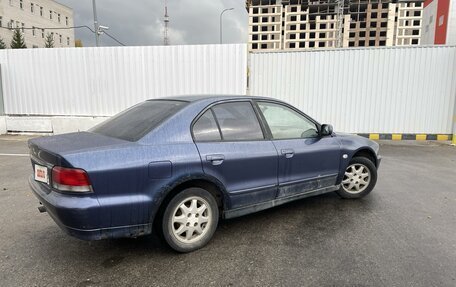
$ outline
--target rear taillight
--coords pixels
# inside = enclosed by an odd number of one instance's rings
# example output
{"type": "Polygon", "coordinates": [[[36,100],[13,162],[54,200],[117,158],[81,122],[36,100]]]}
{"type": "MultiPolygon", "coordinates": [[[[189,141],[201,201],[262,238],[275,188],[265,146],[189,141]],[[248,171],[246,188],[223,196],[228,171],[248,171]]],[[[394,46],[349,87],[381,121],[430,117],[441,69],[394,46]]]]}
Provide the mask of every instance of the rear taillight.
{"type": "Polygon", "coordinates": [[[61,191],[76,192],[93,192],[92,187],[87,172],[81,169],[67,168],[60,167],[56,165],[52,170],[52,186],[56,189],[61,191]]]}

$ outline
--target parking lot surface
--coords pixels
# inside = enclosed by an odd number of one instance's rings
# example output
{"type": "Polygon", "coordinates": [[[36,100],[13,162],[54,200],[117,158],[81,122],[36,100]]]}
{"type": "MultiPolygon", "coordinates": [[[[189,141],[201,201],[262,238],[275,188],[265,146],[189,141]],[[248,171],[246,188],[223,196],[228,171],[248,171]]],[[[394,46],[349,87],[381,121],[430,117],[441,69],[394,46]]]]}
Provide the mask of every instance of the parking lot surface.
{"type": "Polygon", "coordinates": [[[205,248],[189,254],[177,254],[164,245],[155,235],[141,238],[87,242],[72,238],[63,233],[46,213],[40,214],[37,209],[38,202],[29,189],[27,181],[32,171],[27,153],[26,136],[0,136],[0,286],[237,286],[456,286],[456,148],[445,144],[426,142],[381,142],[382,161],[377,186],[371,194],[360,200],[343,200],[333,193],[299,201],[236,219],[221,221],[212,241],[205,248]]]}

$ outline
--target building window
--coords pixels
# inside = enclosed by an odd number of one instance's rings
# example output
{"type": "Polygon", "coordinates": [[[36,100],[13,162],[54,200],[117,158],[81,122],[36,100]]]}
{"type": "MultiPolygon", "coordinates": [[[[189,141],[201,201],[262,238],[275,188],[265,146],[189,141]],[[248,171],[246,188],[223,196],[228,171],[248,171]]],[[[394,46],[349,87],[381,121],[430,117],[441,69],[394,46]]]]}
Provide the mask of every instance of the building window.
{"type": "Polygon", "coordinates": [[[253,26],[252,29],[253,32],[257,32],[258,30],[258,26],[253,26]]]}
{"type": "Polygon", "coordinates": [[[315,47],[315,43],[316,42],[312,41],[310,42],[309,43],[309,47],[311,48],[315,47]]]}
{"type": "Polygon", "coordinates": [[[290,34],[290,39],[296,39],[296,34],[290,34]]]}
{"type": "Polygon", "coordinates": [[[62,15],[58,14],[58,23],[62,22],[61,21],[61,16],[62,15]]]}
{"type": "Polygon", "coordinates": [[[261,44],[261,49],[267,49],[267,44],[261,44]]]}
{"type": "Polygon", "coordinates": [[[252,36],[252,41],[257,41],[258,40],[258,36],[259,35],[255,34],[253,35],[252,36]]]}
{"type": "Polygon", "coordinates": [[[382,31],[381,33],[380,31],[380,37],[386,37],[387,33],[386,31],[382,31]]]}
{"type": "Polygon", "coordinates": [[[20,0],[19,3],[20,10],[21,9],[23,9],[23,0],[20,0]]]}
{"type": "Polygon", "coordinates": [[[370,27],[375,28],[377,26],[377,22],[371,22],[370,25],[370,27]]]}
{"type": "Polygon", "coordinates": [[[369,35],[371,36],[369,37],[376,37],[376,32],[374,31],[370,31],[369,35]]]}
{"type": "Polygon", "coordinates": [[[358,47],[359,46],[365,46],[365,41],[359,41],[358,47]]]}
{"type": "Polygon", "coordinates": [[[0,27],[3,27],[2,22],[3,24],[3,18],[4,17],[0,16],[0,27]]]}
{"type": "Polygon", "coordinates": [[[354,32],[350,32],[349,35],[350,38],[354,38],[355,37],[355,33],[354,32]]]}
{"type": "Polygon", "coordinates": [[[67,27],[69,24],[69,18],[67,17],[65,17],[65,22],[67,27]]]}
{"type": "Polygon", "coordinates": [[[295,43],[290,43],[289,46],[289,48],[295,48],[296,47],[295,43]]]}
{"type": "Polygon", "coordinates": [[[369,46],[375,46],[375,40],[370,40],[369,42],[369,46]]]}
{"type": "Polygon", "coordinates": [[[418,39],[413,39],[412,41],[412,45],[418,45],[418,39]]]}
{"type": "Polygon", "coordinates": [[[35,38],[36,34],[35,28],[33,25],[32,30],[32,34],[35,38]]]}
{"type": "Polygon", "coordinates": [[[291,12],[297,12],[297,8],[298,7],[295,6],[291,7],[291,12]]]}
{"type": "Polygon", "coordinates": [[[265,41],[267,40],[267,35],[262,35],[261,38],[264,42],[265,41]]]}
{"type": "Polygon", "coordinates": [[[305,48],[305,42],[299,42],[299,48],[305,48]]]}
{"type": "Polygon", "coordinates": [[[34,3],[31,3],[30,6],[30,10],[33,15],[34,12],[34,3]]]}
{"type": "Polygon", "coordinates": [[[14,29],[14,20],[10,20],[10,22],[8,22],[8,28],[12,29],[13,27],[14,29]]]}
{"type": "Polygon", "coordinates": [[[416,26],[420,26],[420,20],[415,20],[414,22],[413,20],[413,25],[416,26]]]}
{"type": "Polygon", "coordinates": [[[252,49],[258,49],[258,45],[259,44],[256,43],[252,44],[252,49]]]}
{"type": "Polygon", "coordinates": [[[49,14],[49,16],[52,21],[53,18],[53,13],[50,9],[49,14]]]}
{"type": "Polygon", "coordinates": [[[44,40],[45,36],[45,30],[43,29],[41,29],[42,37],[44,40]]]}
{"type": "Polygon", "coordinates": [[[40,7],[40,16],[44,17],[43,16],[44,11],[43,7],[40,7]]]}
{"type": "Polygon", "coordinates": [[[69,47],[70,43],[70,39],[71,38],[67,37],[67,44],[69,47]]]}
{"type": "Polygon", "coordinates": [[[360,31],[359,34],[360,37],[365,37],[366,36],[366,32],[364,31],[360,31]]]}
{"type": "Polygon", "coordinates": [[[297,17],[295,16],[291,16],[290,19],[290,21],[297,21],[297,17]]]}
{"type": "Polygon", "coordinates": [[[386,46],[386,42],[384,41],[379,41],[379,46],[386,46]]]}
{"type": "Polygon", "coordinates": [[[349,47],[354,47],[355,45],[355,43],[353,42],[349,42],[349,47]]]}
{"type": "Polygon", "coordinates": [[[59,41],[62,45],[62,35],[60,33],[59,37],[59,41]]]}

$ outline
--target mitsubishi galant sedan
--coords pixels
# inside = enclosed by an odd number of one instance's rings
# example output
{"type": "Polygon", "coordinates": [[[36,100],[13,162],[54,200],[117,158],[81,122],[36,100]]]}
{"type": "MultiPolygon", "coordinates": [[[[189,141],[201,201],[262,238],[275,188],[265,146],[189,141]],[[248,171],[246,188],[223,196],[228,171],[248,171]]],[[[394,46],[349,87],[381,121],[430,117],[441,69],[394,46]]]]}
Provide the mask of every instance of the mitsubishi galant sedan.
{"type": "Polygon", "coordinates": [[[179,252],[189,252],[205,246],[213,235],[220,218],[232,218],[255,212],[296,200],[329,192],[336,192],[343,198],[360,198],[371,192],[377,182],[377,169],[380,163],[379,144],[358,136],[334,133],[331,125],[321,124],[289,104],[270,98],[238,96],[192,96],[149,100],[132,107],[88,131],[33,139],[28,142],[34,174],[29,179],[31,188],[41,204],[38,210],[48,213],[64,232],[81,239],[90,240],[125,237],[136,237],[148,234],[155,230],[161,234],[170,247],[179,252]]]}

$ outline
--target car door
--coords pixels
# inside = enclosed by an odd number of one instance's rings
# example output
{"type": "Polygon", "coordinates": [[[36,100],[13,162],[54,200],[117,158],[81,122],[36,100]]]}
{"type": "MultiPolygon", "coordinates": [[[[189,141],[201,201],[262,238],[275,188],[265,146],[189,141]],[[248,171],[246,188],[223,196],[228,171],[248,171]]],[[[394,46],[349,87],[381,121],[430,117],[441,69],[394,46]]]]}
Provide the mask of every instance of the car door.
{"type": "Polygon", "coordinates": [[[265,139],[264,133],[257,116],[250,101],[232,101],[214,105],[207,109],[194,123],[192,129],[194,139],[200,155],[203,169],[207,175],[217,178],[224,186],[228,194],[231,208],[236,208],[275,199],[277,190],[278,155],[276,149],[271,141],[265,139]]]}
{"type": "Polygon", "coordinates": [[[340,145],[337,139],[331,136],[322,137],[319,135],[318,124],[306,116],[290,106],[275,102],[258,101],[257,104],[266,123],[275,146],[279,155],[278,193],[278,197],[284,197],[300,193],[303,193],[335,185],[339,170],[340,156],[340,145]]]}

